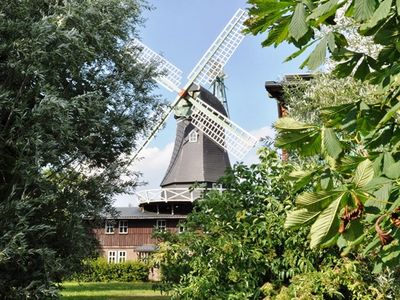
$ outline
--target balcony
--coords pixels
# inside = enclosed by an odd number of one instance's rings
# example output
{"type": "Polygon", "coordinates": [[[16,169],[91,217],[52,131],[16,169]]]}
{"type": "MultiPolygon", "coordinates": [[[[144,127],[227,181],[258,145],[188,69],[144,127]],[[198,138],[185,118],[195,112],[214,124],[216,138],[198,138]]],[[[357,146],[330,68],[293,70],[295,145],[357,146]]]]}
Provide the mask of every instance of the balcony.
{"type": "Polygon", "coordinates": [[[172,202],[192,202],[197,199],[201,197],[205,192],[212,190],[217,190],[221,192],[224,190],[221,188],[196,188],[192,189],[184,188],[165,188],[163,189],[154,189],[142,191],[137,192],[136,194],[139,206],[142,204],[156,203],[165,202],[165,203],[172,202]]]}

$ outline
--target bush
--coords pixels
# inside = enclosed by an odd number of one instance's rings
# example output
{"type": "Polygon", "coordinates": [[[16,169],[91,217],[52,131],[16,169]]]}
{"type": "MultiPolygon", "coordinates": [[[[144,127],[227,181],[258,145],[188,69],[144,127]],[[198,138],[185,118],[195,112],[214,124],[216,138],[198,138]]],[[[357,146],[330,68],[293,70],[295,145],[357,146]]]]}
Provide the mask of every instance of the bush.
{"type": "Polygon", "coordinates": [[[122,282],[143,281],[147,281],[148,277],[149,269],[147,265],[141,262],[137,261],[132,261],[121,263],[109,263],[103,258],[98,258],[96,259],[84,260],[82,263],[83,269],[80,273],[76,273],[71,279],[74,280],[88,282],[102,282],[115,281],[122,282]]]}

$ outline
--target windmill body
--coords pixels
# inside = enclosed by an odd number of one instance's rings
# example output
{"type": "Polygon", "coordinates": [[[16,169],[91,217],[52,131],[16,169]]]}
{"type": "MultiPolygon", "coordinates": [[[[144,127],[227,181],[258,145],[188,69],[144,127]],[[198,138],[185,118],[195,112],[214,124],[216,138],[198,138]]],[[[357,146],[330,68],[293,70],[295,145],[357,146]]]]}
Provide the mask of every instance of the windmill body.
{"type": "Polygon", "coordinates": [[[237,48],[244,37],[242,33],[244,27],[243,23],[247,18],[246,12],[239,9],[225,27],[220,34],[188,76],[188,83],[180,90],[179,85],[182,72],[172,64],[139,41],[134,39],[129,48],[139,61],[145,65],[153,64],[161,75],[155,79],[167,89],[178,93],[176,100],[172,103],[161,118],[159,123],[136,153],[134,159],[155,135],[165,122],[168,116],[173,112],[177,121],[177,128],[174,149],[169,166],[161,183],[161,190],[150,190],[137,193],[139,205],[147,210],[159,212],[161,208],[170,207],[172,214],[179,202],[181,209],[184,203],[192,203],[206,189],[212,188],[217,181],[230,166],[228,152],[240,159],[256,144],[257,140],[229,119],[225,106],[226,94],[223,99],[219,99],[204,87],[213,84],[220,75],[224,66],[237,48]],[[189,188],[194,184],[200,184],[201,188],[189,188]]]}
{"type": "MultiPolygon", "coordinates": [[[[161,188],[187,188],[197,183],[205,187],[211,188],[230,166],[229,157],[227,151],[217,144],[202,131],[195,127],[192,123],[190,117],[175,115],[177,119],[177,128],[174,148],[169,166],[161,183],[161,188]]],[[[206,103],[222,114],[228,116],[221,102],[212,94],[203,87],[198,88],[201,99],[206,103]]]]}

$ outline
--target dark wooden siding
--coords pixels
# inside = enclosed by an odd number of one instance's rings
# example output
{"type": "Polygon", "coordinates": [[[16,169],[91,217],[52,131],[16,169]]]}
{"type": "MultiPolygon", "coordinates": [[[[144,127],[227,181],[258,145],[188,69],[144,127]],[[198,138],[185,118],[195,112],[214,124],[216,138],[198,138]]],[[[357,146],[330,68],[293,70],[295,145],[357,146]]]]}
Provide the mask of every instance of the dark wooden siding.
{"type": "MultiPolygon", "coordinates": [[[[96,237],[99,241],[101,246],[105,247],[114,246],[128,247],[133,246],[137,246],[149,244],[155,244],[157,241],[151,238],[153,231],[156,225],[156,220],[154,219],[149,220],[143,219],[137,219],[133,220],[128,220],[128,234],[119,234],[118,229],[118,222],[116,222],[113,234],[105,234],[105,226],[99,228],[95,228],[94,231],[96,237]]],[[[177,225],[180,220],[174,219],[165,219],[167,228],[167,230],[173,232],[177,232],[177,225]]]]}

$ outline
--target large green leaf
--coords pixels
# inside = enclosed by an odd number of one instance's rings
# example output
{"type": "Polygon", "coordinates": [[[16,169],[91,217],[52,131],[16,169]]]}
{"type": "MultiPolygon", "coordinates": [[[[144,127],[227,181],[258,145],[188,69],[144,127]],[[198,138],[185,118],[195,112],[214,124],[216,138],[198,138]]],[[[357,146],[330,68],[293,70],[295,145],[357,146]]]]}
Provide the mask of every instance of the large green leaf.
{"type": "Polygon", "coordinates": [[[285,228],[296,228],[304,225],[311,221],[316,217],[317,217],[320,212],[318,211],[309,211],[306,209],[299,209],[292,211],[288,212],[284,225],[285,228]]]}
{"type": "Polygon", "coordinates": [[[321,143],[320,138],[320,130],[318,126],[314,125],[309,125],[295,120],[290,118],[284,118],[277,121],[274,125],[277,131],[278,131],[278,135],[275,141],[275,146],[288,149],[295,149],[299,151],[304,155],[313,155],[320,152],[321,143]]]}
{"type": "Polygon", "coordinates": [[[397,12],[400,17],[400,0],[396,0],[397,12]]]}
{"type": "Polygon", "coordinates": [[[267,15],[266,14],[290,7],[293,3],[294,2],[286,1],[281,1],[277,2],[276,0],[264,0],[257,3],[257,10],[255,10],[253,6],[250,10],[250,12],[254,15],[259,13],[263,16],[267,15]]]}
{"type": "Polygon", "coordinates": [[[300,2],[296,6],[294,13],[289,26],[289,34],[297,41],[301,38],[306,34],[308,30],[308,26],[306,22],[306,14],[304,5],[300,2]]]}
{"type": "Polygon", "coordinates": [[[289,174],[289,178],[296,182],[293,184],[293,191],[296,192],[303,188],[306,185],[311,181],[313,175],[315,174],[316,170],[313,170],[309,171],[294,171],[289,174]]]}
{"type": "Polygon", "coordinates": [[[323,150],[330,156],[335,159],[337,159],[342,151],[342,146],[335,133],[333,129],[324,127],[322,131],[322,136],[323,150]]]}
{"type": "Polygon", "coordinates": [[[332,236],[337,233],[338,225],[338,214],[340,210],[341,206],[342,199],[347,195],[347,192],[341,192],[337,197],[327,208],[320,213],[318,217],[314,223],[311,227],[310,234],[311,238],[310,247],[314,248],[319,245],[325,240],[330,239],[332,234],[332,236]]]}
{"type": "Polygon", "coordinates": [[[327,206],[327,202],[336,195],[337,195],[337,192],[327,191],[323,191],[319,192],[306,192],[299,195],[296,199],[296,204],[299,206],[304,207],[311,211],[316,211],[321,210],[327,206]]]}
{"type": "Polygon", "coordinates": [[[327,46],[328,42],[326,37],[324,37],[318,44],[310,55],[308,59],[307,65],[309,69],[313,70],[317,68],[322,64],[325,62],[326,56],[327,46]]]}
{"type": "Polygon", "coordinates": [[[385,173],[388,178],[394,179],[398,179],[400,176],[400,161],[397,162],[393,164],[392,164],[387,168],[385,173]]]}
{"type": "Polygon", "coordinates": [[[361,30],[365,30],[373,27],[377,25],[379,21],[380,21],[387,17],[389,14],[393,0],[386,0],[382,2],[381,3],[374,13],[370,20],[364,25],[360,27],[361,30]]]}
{"type": "Polygon", "coordinates": [[[289,56],[285,58],[284,62],[287,62],[299,56],[300,55],[313,44],[317,41],[315,40],[313,40],[313,41],[299,49],[299,50],[293,53],[289,56]]]}
{"type": "Polygon", "coordinates": [[[307,19],[315,19],[327,13],[335,7],[338,2],[338,0],[331,0],[317,7],[316,7],[308,17],[307,19]]]}
{"type": "Polygon", "coordinates": [[[299,151],[302,155],[307,156],[313,155],[317,154],[321,152],[321,137],[318,130],[316,130],[309,132],[299,131],[295,132],[285,131],[279,133],[275,141],[275,146],[280,148],[289,149],[293,149],[299,151]]]}
{"type": "Polygon", "coordinates": [[[281,23],[276,26],[275,26],[270,30],[268,34],[268,38],[264,41],[262,42],[262,46],[265,47],[269,46],[274,44],[276,46],[280,44],[283,40],[285,40],[288,34],[289,26],[289,18],[285,19],[283,19],[281,23]]]}
{"type": "Polygon", "coordinates": [[[374,175],[373,164],[370,160],[367,159],[363,161],[358,165],[353,179],[353,183],[354,183],[356,188],[364,187],[365,186],[373,179],[374,175]]]}
{"type": "Polygon", "coordinates": [[[355,18],[355,19],[360,20],[360,21],[369,19],[373,14],[375,9],[375,0],[354,0],[354,10],[353,14],[355,18]]]}
{"type": "Polygon", "coordinates": [[[400,175],[400,162],[396,162],[391,153],[387,152],[385,152],[384,157],[383,168],[383,172],[388,178],[393,179],[397,179],[400,175]]]}
{"type": "Polygon", "coordinates": [[[285,118],[281,118],[276,121],[274,125],[278,130],[295,130],[310,129],[315,128],[315,125],[310,125],[296,120],[292,118],[286,117],[285,118]]]}
{"type": "Polygon", "coordinates": [[[383,210],[386,206],[387,203],[389,199],[390,193],[392,189],[392,183],[390,182],[386,182],[385,184],[376,191],[374,193],[374,198],[368,200],[365,204],[365,206],[373,206],[379,209],[379,210],[383,210]]]}
{"type": "Polygon", "coordinates": [[[380,121],[377,127],[379,128],[380,127],[387,123],[395,114],[396,113],[400,110],[400,101],[390,109],[380,121]]]}

